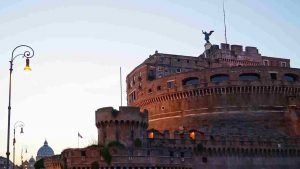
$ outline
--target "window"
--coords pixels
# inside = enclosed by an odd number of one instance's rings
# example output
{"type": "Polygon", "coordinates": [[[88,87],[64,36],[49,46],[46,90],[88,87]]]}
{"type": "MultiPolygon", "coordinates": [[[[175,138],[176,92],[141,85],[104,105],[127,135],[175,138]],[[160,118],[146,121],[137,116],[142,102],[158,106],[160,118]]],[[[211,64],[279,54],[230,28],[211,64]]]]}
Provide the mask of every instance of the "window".
{"type": "Polygon", "coordinates": [[[180,67],[179,69],[178,67],[176,70],[176,73],[180,73],[181,71],[180,67]]]}
{"type": "Polygon", "coordinates": [[[133,81],[130,81],[130,88],[133,87],[133,81]]]}
{"type": "Polygon", "coordinates": [[[139,72],[139,75],[138,78],[140,82],[142,79],[142,72],[139,72]]]}
{"type": "Polygon", "coordinates": [[[207,157],[202,157],[202,161],[203,163],[207,163],[208,159],[207,161],[207,157]]]}
{"type": "Polygon", "coordinates": [[[199,84],[199,79],[196,77],[190,77],[188,78],[187,78],[183,80],[182,81],[182,85],[195,85],[199,84]]]}
{"type": "Polygon", "coordinates": [[[247,73],[239,75],[239,79],[242,80],[250,80],[248,81],[259,80],[260,79],[260,75],[255,73],[247,73]]]}
{"type": "Polygon", "coordinates": [[[150,89],[152,88],[148,89],[148,93],[152,93],[152,89],[150,89]]]}
{"type": "Polygon", "coordinates": [[[161,86],[157,86],[157,90],[160,91],[161,90],[161,86]]]}
{"type": "Polygon", "coordinates": [[[154,132],[150,132],[148,135],[148,136],[150,139],[154,139],[154,132]]]}
{"type": "Polygon", "coordinates": [[[269,61],[268,60],[264,60],[263,62],[264,66],[269,66],[269,61]]]}
{"type": "Polygon", "coordinates": [[[277,80],[277,73],[270,73],[271,79],[272,80],[277,80]]]}
{"type": "Polygon", "coordinates": [[[283,80],[291,82],[294,82],[298,80],[298,76],[294,74],[286,74],[283,76],[283,80]]]}
{"type": "Polygon", "coordinates": [[[173,88],[174,86],[174,80],[170,81],[167,82],[167,87],[169,88],[173,88]]]}
{"type": "Polygon", "coordinates": [[[286,67],[286,62],[281,62],[281,67],[286,67]]]}
{"type": "Polygon", "coordinates": [[[196,137],[196,135],[195,131],[191,131],[189,134],[190,139],[194,141],[196,137]]]}
{"type": "Polygon", "coordinates": [[[128,97],[130,103],[131,102],[132,102],[136,100],[136,94],[135,90],[129,94],[129,99],[128,97]]]}
{"type": "Polygon", "coordinates": [[[160,71],[164,70],[164,67],[158,66],[158,70],[160,71]]]}
{"type": "Polygon", "coordinates": [[[180,62],[180,59],[177,59],[177,62],[180,62]]]}
{"type": "Polygon", "coordinates": [[[134,132],[132,128],[131,133],[130,135],[132,140],[134,137],[134,132]]]}
{"type": "Polygon", "coordinates": [[[229,80],[229,76],[225,74],[216,74],[218,75],[214,75],[210,77],[211,82],[217,82],[228,81],[229,80]]]}
{"type": "Polygon", "coordinates": [[[81,156],[86,156],[86,152],[85,151],[81,151],[81,156]]]}
{"type": "Polygon", "coordinates": [[[155,71],[154,70],[150,70],[148,73],[148,80],[154,80],[155,78],[155,71]]]}

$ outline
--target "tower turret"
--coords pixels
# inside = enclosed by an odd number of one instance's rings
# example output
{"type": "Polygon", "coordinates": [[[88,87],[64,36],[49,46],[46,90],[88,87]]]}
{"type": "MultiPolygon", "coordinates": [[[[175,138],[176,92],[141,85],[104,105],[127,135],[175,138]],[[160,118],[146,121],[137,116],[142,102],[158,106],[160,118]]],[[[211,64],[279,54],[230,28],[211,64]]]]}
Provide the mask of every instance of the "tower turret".
{"type": "Polygon", "coordinates": [[[111,107],[105,107],[97,110],[95,116],[96,114],[96,125],[98,129],[98,144],[107,144],[112,141],[118,141],[122,143],[127,146],[131,146],[133,142],[136,138],[142,138],[146,137],[146,130],[148,126],[148,113],[145,109],[144,113],[139,111],[141,110],[137,107],[119,107],[119,111],[114,109],[111,107]]]}

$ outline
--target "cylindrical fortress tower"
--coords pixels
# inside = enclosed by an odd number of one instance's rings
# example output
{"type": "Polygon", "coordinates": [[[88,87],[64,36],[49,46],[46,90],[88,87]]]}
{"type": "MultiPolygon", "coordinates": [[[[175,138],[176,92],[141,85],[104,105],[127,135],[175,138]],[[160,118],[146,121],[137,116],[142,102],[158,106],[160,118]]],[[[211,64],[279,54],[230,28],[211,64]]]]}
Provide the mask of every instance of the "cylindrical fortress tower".
{"type": "Polygon", "coordinates": [[[231,45],[231,50],[229,45],[225,44],[221,49],[216,45],[212,46],[211,50],[207,51],[208,57],[194,57],[156,53],[150,57],[142,64],[133,70],[127,77],[128,106],[138,106],[149,111],[149,128],[154,128],[161,131],[166,130],[194,129],[223,134],[233,132],[230,134],[259,134],[280,135],[285,134],[300,135],[300,124],[289,124],[293,121],[296,122],[299,118],[297,114],[287,117],[288,107],[292,104],[299,108],[300,102],[300,70],[289,67],[289,59],[267,57],[261,56],[256,48],[247,46],[244,52],[242,46],[236,45],[231,45]],[[299,127],[289,127],[295,125],[299,127]]]}
{"type": "Polygon", "coordinates": [[[144,138],[146,135],[146,130],[148,126],[148,115],[147,111],[143,112],[140,112],[140,109],[136,107],[119,107],[119,110],[116,110],[111,107],[105,107],[97,110],[95,114],[96,124],[98,131],[98,144],[101,145],[107,144],[113,141],[118,141],[127,146],[131,146],[133,142],[136,138],[144,138]]]}

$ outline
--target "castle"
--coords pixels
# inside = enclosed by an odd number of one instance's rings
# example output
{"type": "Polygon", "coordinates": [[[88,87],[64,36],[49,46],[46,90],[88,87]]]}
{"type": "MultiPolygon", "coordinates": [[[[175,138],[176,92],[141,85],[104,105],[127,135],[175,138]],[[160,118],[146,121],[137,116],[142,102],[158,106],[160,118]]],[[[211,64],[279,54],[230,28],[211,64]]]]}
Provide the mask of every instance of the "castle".
{"type": "Polygon", "coordinates": [[[98,130],[98,144],[82,148],[66,149],[59,155],[53,156],[45,159],[45,168],[92,169],[195,169],[199,168],[210,169],[239,169],[243,168],[286,169],[296,169],[300,167],[300,96],[300,69],[290,68],[290,59],[262,56],[256,47],[244,47],[237,45],[222,44],[219,46],[206,43],[204,53],[197,57],[167,54],[156,52],[133,70],[126,78],[128,107],[121,107],[117,110],[107,107],[98,109],[95,114],[96,126],[98,130]]]}

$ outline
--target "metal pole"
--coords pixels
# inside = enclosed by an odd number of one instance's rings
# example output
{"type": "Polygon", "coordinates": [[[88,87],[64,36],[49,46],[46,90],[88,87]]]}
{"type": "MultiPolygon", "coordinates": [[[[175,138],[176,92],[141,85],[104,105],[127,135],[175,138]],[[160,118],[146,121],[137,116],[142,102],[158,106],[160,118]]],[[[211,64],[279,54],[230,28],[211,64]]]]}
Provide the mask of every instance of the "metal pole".
{"type": "Polygon", "coordinates": [[[121,107],[122,105],[122,75],[121,66],[120,69],[120,87],[121,101],[121,107]]]}
{"type": "Polygon", "coordinates": [[[227,45],[227,37],[226,24],[226,20],[225,11],[225,7],[224,2],[225,4],[224,0],[223,1],[223,16],[224,28],[225,42],[227,45]]]}
{"type": "Polygon", "coordinates": [[[9,98],[8,113],[8,123],[7,138],[7,153],[6,151],[7,158],[7,162],[6,166],[8,166],[5,168],[9,169],[9,156],[10,154],[9,149],[10,143],[9,145],[10,137],[10,124],[11,108],[11,77],[13,69],[13,60],[11,60],[10,63],[10,67],[9,71],[10,69],[9,84],[9,98]]]}
{"type": "Polygon", "coordinates": [[[24,45],[20,45],[13,49],[11,59],[9,62],[10,62],[10,66],[9,83],[9,95],[8,112],[8,120],[7,137],[7,148],[6,157],[7,155],[6,164],[6,169],[9,169],[9,165],[10,147],[10,127],[11,109],[11,79],[13,68],[13,62],[16,57],[21,56],[24,58],[26,58],[26,62],[28,59],[28,66],[29,64],[29,58],[32,58],[34,55],[34,51],[30,46],[24,45]],[[14,53],[16,50],[16,49],[20,48],[23,47],[28,49],[30,50],[25,50],[24,52],[20,54],[14,55],[14,53]]]}
{"type": "Polygon", "coordinates": [[[15,169],[15,145],[16,141],[15,136],[15,129],[14,127],[14,132],[13,145],[13,169],[15,169]]]}

